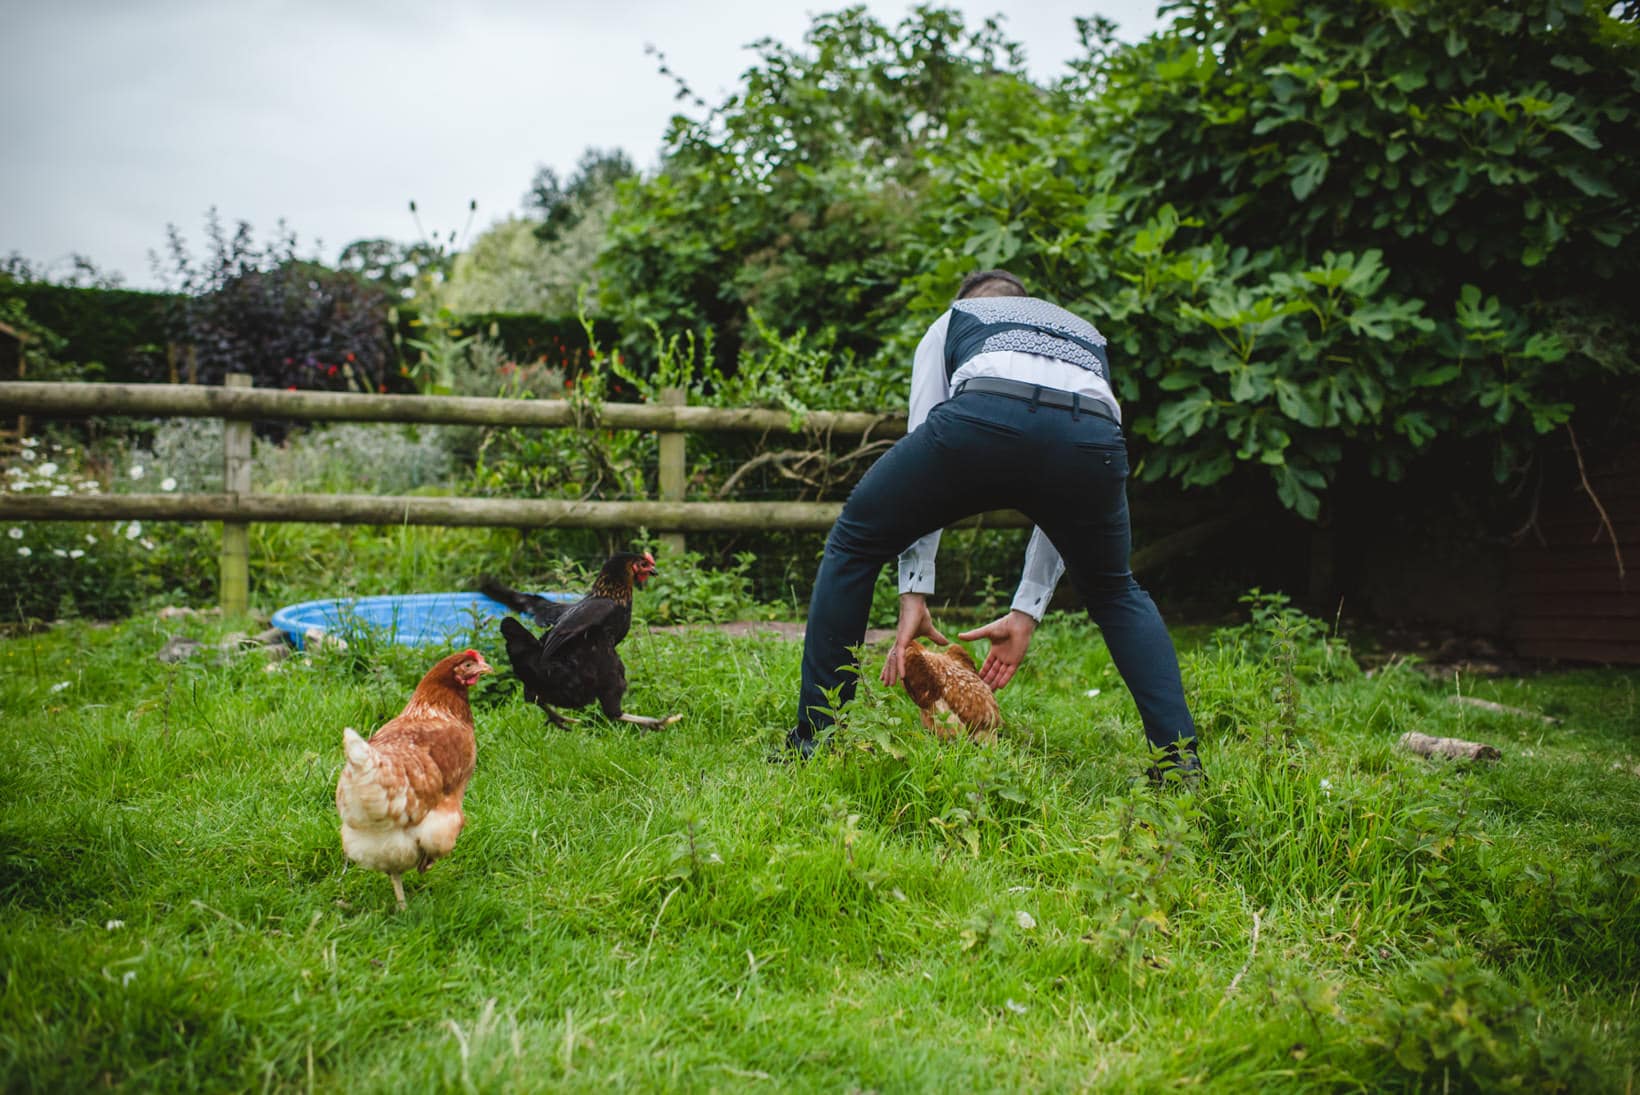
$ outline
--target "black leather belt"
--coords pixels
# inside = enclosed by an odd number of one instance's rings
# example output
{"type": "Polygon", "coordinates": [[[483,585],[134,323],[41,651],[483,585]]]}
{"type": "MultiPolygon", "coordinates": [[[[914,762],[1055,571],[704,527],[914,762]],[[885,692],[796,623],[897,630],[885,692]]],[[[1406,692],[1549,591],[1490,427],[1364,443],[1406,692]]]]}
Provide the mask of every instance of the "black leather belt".
{"type": "Polygon", "coordinates": [[[1000,395],[1029,402],[1034,405],[1073,411],[1073,415],[1084,412],[1116,422],[1120,421],[1111,408],[1098,398],[1024,382],[992,377],[980,377],[967,380],[958,385],[952,396],[968,392],[1000,395]]]}

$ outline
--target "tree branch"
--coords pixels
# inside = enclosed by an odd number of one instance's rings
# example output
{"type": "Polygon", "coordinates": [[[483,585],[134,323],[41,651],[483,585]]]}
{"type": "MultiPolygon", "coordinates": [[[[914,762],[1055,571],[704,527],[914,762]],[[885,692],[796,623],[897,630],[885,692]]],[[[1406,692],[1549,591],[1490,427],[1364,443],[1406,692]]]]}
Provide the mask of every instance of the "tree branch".
{"type": "Polygon", "coordinates": [[[1625,565],[1615,527],[1588,478],[1583,457],[1570,421],[1568,419],[1566,426],[1576,460],[1582,486],[1596,509],[1603,525],[1611,540],[1617,567],[1618,578],[1621,582],[1626,576],[1625,565]]]}

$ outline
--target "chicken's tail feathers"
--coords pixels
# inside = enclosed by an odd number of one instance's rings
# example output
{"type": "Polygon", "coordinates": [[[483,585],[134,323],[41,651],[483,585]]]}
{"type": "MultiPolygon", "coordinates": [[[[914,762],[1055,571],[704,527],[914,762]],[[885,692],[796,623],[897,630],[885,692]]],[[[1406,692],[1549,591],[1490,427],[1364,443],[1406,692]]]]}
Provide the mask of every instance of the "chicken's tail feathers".
{"type": "Polygon", "coordinates": [[[529,612],[531,598],[489,576],[483,576],[477,583],[479,592],[515,611],[529,612]]]}
{"type": "Polygon", "coordinates": [[[367,741],[349,726],[344,729],[343,739],[344,749],[349,767],[358,770],[366,770],[374,766],[375,758],[373,749],[367,741]]]}

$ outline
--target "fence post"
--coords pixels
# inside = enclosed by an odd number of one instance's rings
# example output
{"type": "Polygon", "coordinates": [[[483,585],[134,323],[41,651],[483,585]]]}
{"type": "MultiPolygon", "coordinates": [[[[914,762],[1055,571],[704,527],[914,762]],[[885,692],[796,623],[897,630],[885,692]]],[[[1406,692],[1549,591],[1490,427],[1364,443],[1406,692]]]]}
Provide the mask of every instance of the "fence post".
{"type": "MultiPolygon", "coordinates": [[[[219,595],[224,617],[242,616],[249,612],[249,558],[248,523],[224,521],[222,526],[219,595]]],[[[249,421],[225,420],[224,425],[224,492],[230,496],[250,493],[252,488],[252,426],[249,421]]],[[[249,374],[231,373],[224,378],[227,388],[250,388],[254,382],[249,374]]]]}
{"type": "MultiPolygon", "coordinates": [[[[684,497],[687,472],[685,434],[681,432],[662,432],[658,434],[659,446],[659,491],[661,501],[682,501],[684,497]]],[[[668,555],[680,555],[687,549],[683,533],[667,533],[660,536],[660,543],[668,555]]],[[[681,387],[667,387],[658,392],[663,405],[682,406],[687,403],[687,390],[681,387]]]]}

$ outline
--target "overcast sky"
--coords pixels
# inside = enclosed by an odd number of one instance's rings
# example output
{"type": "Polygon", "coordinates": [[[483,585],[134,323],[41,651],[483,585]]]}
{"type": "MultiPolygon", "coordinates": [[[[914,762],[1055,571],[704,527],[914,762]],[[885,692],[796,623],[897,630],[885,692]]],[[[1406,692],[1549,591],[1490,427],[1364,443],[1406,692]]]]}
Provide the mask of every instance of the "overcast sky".
{"type": "MultiPolygon", "coordinates": [[[[645,45],[662,49],[670,66],[710,103],[721,102],[755,58],[748,45],[765,36],[796,46],[815,13],[847,6],[794,0],[610,0],[606,2],[296,0],[0,0],[5,43],[0,67],[0,255],[16,252],[61,274],[74,251],[141,288],[156,285],[148,257],[174,222],[196,246],[212,205],[230,222],[248,220],[265,241],[282,216],[299,235],[303,251],[331,262],[345,243],[363,237],[417,238],[406,204],[415,198],[430,233],[462,227],[470,198],[479,204],[474,231],[521,208],[522,197],[540,164],[568,174],[586,147],[622,147],[643,169],[655,166],[667,119],[681,108],[645,45]]],[[[1002,11],[1004,30],[1024,45],[1033,77],[1050,79],[1076,51],[1074,17],[1099,13],[1117,22],[1122,38],[1134,41],[1156,28],[1155,0],[1042,0],[1013,6],[957,0],[970,26],[1002,11]]],[[[877,19],[897,24],[910,4],[867,0],[877,19]]]]}

